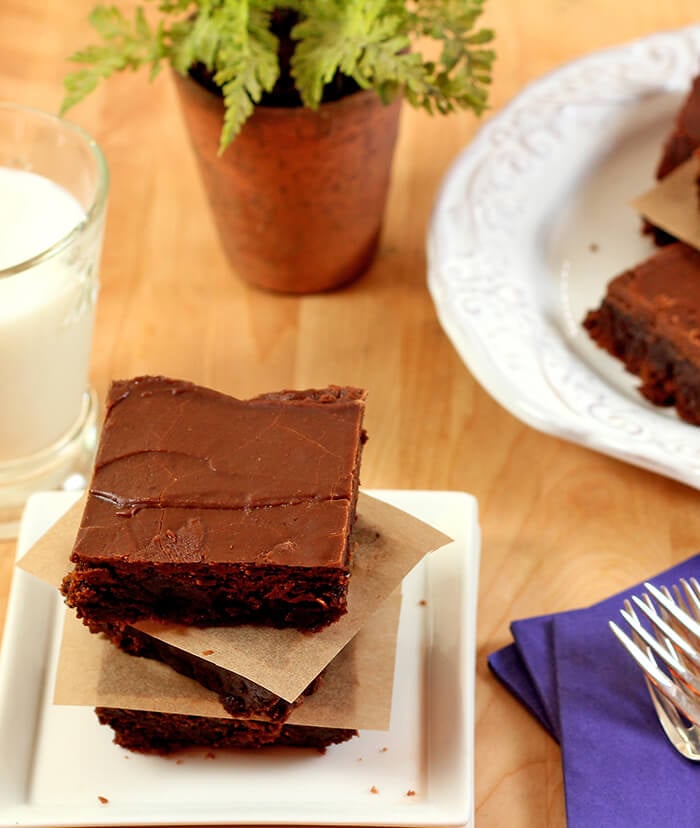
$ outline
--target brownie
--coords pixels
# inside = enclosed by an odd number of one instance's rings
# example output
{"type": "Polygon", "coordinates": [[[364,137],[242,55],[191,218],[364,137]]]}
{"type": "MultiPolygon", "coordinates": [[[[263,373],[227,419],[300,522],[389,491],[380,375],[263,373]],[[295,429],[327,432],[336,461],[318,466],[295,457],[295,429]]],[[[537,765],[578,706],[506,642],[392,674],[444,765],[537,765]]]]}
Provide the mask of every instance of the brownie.
{"type": "Polygon", "coordinates": [[[85,621],[124,624],[144,618],[207,626],[255,622],[274,626],[318,630],[345,614],[351,562],[350,533],[355,516],[361,452],[366,436],[362,426],[366,392],[358,388],[342,387],[269,393],[245,401],[187,382],[159,377],[143,377],[114,383],[108,395],[105,420],[85,509],[72,554],[73,569],[61,586],[67,602],[85,621]]]}
{"type": "Polygon", "coordinates": [[[91,632],[102,632],[117,646],[129,654],[162,661],[176,671],[197,681],[205,687],[218,694],[223,707],[231,715],[238,718],[262,718],[280,722],[285,721],[294,708],[301,704],[306,696],[310,695],[318,688],[323,674],[316,677],[296,700],[289,702],[249,679],[219,666],[207,660],[169,644],[129,625],[91,624],[91,632]]]}
{"type": "MultiPolygon", "coordinates": [[[[661,180],[671,172],[690,158],[700,146],[700,74],[694,80],[690,91],[682,107],[677,116],[673,128],[664,145],[661,157],[657,165],[656,174],[657,180],[661,180]]],[[[651,234],[656,244],[661,246],[672,242],[676,240],[672,235],[645,220],[644,227],[644,232],[651,234]]]]}
{"type": "Polygon", "coordinates": [[[594,341],[624,363],[627,369],[641,378],[640,392],[652,403],[662,406],[675,406],[680,418],[694,424],[700,424],[700,251],[679,241],[659,250],[647,260],[613,279],[599,308],[588,313],[583,324],[594,341]]]}
{"type": "Polygon", "coordinates": [[[328,746],[348,740],[357,735],[357,730],[294,725],[272,722],[203,717],[187,715],[113,708],[98,707],[95,711],[100,723],[110,726],[115,732],[114,743],[133,751],[165,755],[195,747],[213,749],[238,748],[257,748],[279,746],[313,748],[324,751],[328,746]]]}

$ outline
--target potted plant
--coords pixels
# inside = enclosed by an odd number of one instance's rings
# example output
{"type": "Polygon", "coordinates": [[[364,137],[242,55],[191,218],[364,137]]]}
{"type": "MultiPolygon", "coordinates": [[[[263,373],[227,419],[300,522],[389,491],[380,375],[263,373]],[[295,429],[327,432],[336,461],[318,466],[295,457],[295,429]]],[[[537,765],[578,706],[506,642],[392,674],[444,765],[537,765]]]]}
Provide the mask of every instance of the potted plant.
{"type": "Polygon", "coordinates": [[[457,109],[485,110],[494,53],[487,47],[494,33],[476,26],[486,0],[159,0],[150,17],[141,6],[130,20],[116,7],[97,6],[89,18],[101,41],[71,56],[83,67],[67,76],[62,112],[74,105],[115,72],[149,65],[153,78],[165,63],[173,68],[186,123],[223,244],[235,270],[248,281],[269,289],[301,293],[325,290],[349,282],[369,266],[377,247],[388,186],[401,100],[432,113],[446,114],[457,109]],[[421,49],[436,53],[426,58],[421,49]]]}

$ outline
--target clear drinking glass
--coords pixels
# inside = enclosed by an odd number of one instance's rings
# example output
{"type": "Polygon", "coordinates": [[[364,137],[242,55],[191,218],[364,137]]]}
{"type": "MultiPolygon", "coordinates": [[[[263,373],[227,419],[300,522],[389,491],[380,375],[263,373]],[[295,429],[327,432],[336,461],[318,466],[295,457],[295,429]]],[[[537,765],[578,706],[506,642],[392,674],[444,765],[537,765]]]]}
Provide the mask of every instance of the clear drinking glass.
{"type": "Polygon", "coordinates": [[[98,144],[79,127],[50,114],[11,103],[0,103],[0,536],[10,534],[24,500],[35,490],[84,487],[90,472],[96,441],[97,403],[88,378],[94,312],[98,288],[98,272],[109,180],[107,164],[98,144]]]}

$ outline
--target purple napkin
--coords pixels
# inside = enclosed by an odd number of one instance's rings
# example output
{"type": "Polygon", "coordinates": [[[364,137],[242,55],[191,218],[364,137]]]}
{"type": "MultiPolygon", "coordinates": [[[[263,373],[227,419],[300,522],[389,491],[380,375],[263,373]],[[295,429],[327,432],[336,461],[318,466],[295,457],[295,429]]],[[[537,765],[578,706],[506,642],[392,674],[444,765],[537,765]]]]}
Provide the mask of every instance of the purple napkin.
{"type": "Polygon", "coordinates": [[[542,701],[540,693],[525,665],[515,644],[511,644],[493,653],[489,658],[489,666],[510,692],[514,694],[526,708],[550,734],[554,735],[551,721],[542,701]]]}
{"type": "MultiPolygon", "coordinates": [[[[642,583],[588,608],[516,621],[510,627],[516,642],[490,655],[488,664],[494,673],[561,745],[568,825],[572,828],[657,828],[661,826],[700,826],[700,765],[683,758],[671,747],[659,725],[640,670],[616,640],[608,626],[608,620],[617,620],[625,597],[645,591],[642,583]]],[[[700,573],[700,554],[648,580],[657,585],[668,585],[700,573]]]]}

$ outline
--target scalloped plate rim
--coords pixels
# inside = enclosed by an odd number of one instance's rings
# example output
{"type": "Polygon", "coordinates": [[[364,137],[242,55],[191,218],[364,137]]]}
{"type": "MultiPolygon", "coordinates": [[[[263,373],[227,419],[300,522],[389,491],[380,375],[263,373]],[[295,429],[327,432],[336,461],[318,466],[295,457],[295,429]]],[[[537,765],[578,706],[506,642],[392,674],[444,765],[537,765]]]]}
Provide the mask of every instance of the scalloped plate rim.
{"type": "MultiPolygon", "coordinates": [[[[700,489],[700,469],[694,470],[673,462],[665,462],[650,452],[641,451],[620,436],[590,425],[585,419],[571,411],[553,395],[543,405],[540,400],[525,397],[516,389],[490,353],[488,345],[476,331],[462,326],[449,300],[449,289],[439,277],[451,252],[449,237],[448,214],[460,197],[465,178],[480,163],[488,159],[490,147],[488,142],[493,133],[526,108],[529,100],[548,87],[558,85],[585,67],[617,61],[635,50],[661,41],[665,43],[696,38],[700,50],[700,23],[672,30],[668,30],[588,53],[546,73],[528,84],[478,131],[468,146],[461,151],[451,163],[439,187],[429,223],[427,239],[427,282],[440,324],[465,364],[478,382],[501,406],[526,424],[544,433],[570,441],[650,471],[661,474],[700,489]]],[[[663,431],[670,424],[684,428],[690,436],[697,427],[656,414],[657,426],[663,431]]],[[[648,93],[679,92],[684,88],[674,83],[659,82],[658,86],[648,89],[648,93]]],[[[640,398],[639,404],[646,414],[654,415],[640,398]]],[[[618,395],[617,391],[611,387],[611,394],[618,395]]]]}

